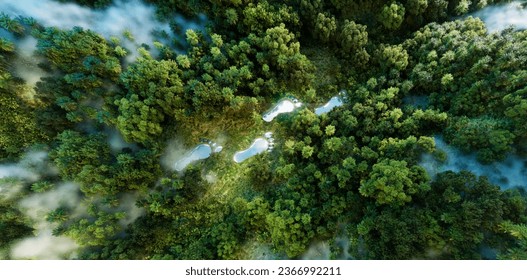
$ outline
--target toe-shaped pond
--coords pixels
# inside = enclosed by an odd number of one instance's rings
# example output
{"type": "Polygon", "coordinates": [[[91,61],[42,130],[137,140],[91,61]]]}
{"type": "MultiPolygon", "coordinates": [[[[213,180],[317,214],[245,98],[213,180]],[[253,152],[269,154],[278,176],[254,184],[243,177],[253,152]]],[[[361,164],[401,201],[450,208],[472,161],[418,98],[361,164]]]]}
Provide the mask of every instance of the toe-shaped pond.
{"type": "Polygon", "coordinates": [[[185,169],[190,163],[200,160],[204,159],[209,158],[213,151],[210,145],[208,144],[201,144],[197,146],[174,164],[174,167],[176,171],[181,171],[185,169]]]}
{"type": "Polygon", "coordinates": [[[254,141],[248,149],[236,152],[233,158],[236,163],[240,163],[244,161],[249,158],[261,153],[272,150],[274,144],[274,140],[272,136],[272,132],[267,132],[264,134],[264,138],[258,138],[254,140],[254,141]]]}
{"type": "Polygon", "coordinates": [[[265,113],[263,115],[263,120],[267,122],[270,122],[280,114],[292,112],[297,108],[302,106],[302,103],[295,99],[284,99],[280,101],[274,106],[274,107],[265,113]]]}
{"type": "Polygon", "coordinates": [[[326,113],[332,110],[336,107],[342,106],[343,104],[343,102],[342,97],[338,96],[334,96],[324,105],[320,107],[315,108],[315,114],[317,115],[321,115],[326,113]]]}

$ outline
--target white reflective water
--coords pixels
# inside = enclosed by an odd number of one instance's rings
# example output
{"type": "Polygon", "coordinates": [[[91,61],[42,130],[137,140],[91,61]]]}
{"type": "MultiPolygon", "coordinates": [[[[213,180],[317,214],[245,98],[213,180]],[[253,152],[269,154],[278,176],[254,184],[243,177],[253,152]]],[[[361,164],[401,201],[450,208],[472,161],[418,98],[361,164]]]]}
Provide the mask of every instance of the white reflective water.
{"type": "Polygon", "coordinates": [[[292,112],[297,108],[303,105],[302,104],[302,103],[295,99],[293,100],[288,99],[284,99],[279,102],[270,110],[263,115],[263,120],[267,122],[271,122],[274,118],[278,116],[279,114],[292,112]]]}
{"type": "Polygon", "coordinates": [[[315,114],[317,115],[321,115],[326,113],[332,110],[336,107],[339,107],[343,105],[343,101],[341,97],[339,96],[334,96],[324,105],[315,109],[315,114]]]}
{"type": "Polygon", "coordinates": [[[213,153],[218,153],[222,151],[223,147],[214,142],[205,139],[204,141],[207,141],[207,144],[200,144],[190,151],[191,152],[186,153],[184,157],[180,159],[174,164],[174,168],[176,171],[180,171],[184,170],[187,166],[193,162],[209,158],[213,153]]]}
{"type": "Polygon", "coordinates": [[[241,151],[236,152],[233,158],[236,163],[242,162],[251,157],[264,152],[268,151],[272,151],[274,147],[274,140],[272,131],[264,133],[264,138],[257,138],[248,149],[241,151]]]}
{"type": "Polygon", "coordinates": [[[240,163],[251,157],[264,152],[269,148],[269,143],[266,139],[262,138],[257,138],[248,149],[241,151],[236,152],[233,158],[236,163],[240,163]]]}
{"type": "Polygon", "coordinates": [[[507,28],[511,26],[516,29],[527,29],[527,10],[524,5],[525,5],[525,1],[515,1],[501,5],[488,6],[472,14],[472,16],[477,17],[484,21],[487,28],[489,32],[498,32],[507,28]]]}
{"type": "Polygon", "coordinates": [[[212,154],[212,150],[210,145],[206,144],[201,144],[197,146],[192,150],[192,151],[186,154],[183,158],[179,160],[175,163],[174,167],[176,171],[181,171],[185,169],[190,163],[200,160],[208,158],[212,154]]]}
{"type": "Polygon", "coordinates": [[[223,149],[223,147],[221,146],[215,146],[213,151],[214,153],[218,153],[222,151],[223,149]]]}

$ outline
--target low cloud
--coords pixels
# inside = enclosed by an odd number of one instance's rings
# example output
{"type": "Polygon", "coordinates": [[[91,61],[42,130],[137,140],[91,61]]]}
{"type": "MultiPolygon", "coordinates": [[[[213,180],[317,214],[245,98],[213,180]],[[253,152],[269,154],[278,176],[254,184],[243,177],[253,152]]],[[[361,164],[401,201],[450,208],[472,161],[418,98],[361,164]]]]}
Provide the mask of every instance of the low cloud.
{"type": "Polygon", "coordinates": [[[490,182],[499,186],[503,189],[507,189],[517,187],[527,188],[527,181],[524,179],[527,178],[527,160],[514,155],[510,155],[503,161],[485,165],[478,162],[474,154],[465,154],[454,147],[450,146],[441,137],[435,137],[436,148],[445,152],[448,159],[444,162],[440,162],[431,155],[427,154],[423,155],[420,165],[424,167],[433,178],[438,173],[446,171],[451,171],[458,172],[462,170],[468,170],[478,176],[487,176],[490,182]]]}
{"type": "Polygon", "coordinates": [[[522,5],[526,5],[519,1],[513,1],[513,2],[500,5],[496,5],[488,6],[472,14],[472,16],[477,17],[484,21],[487,28],[489,32],[498,32],[503,30],[511,26],[516,29],[527,29],[527,9],[522,5]]]}
{"type": "Polygon", "coordinates": [[[79,246],[70,238],[62,236],[53,236],[52,232],[54,225],[46,221],[46,217],[49,212],[60,207],[66,207],[72,210],[72,215],[75,216],[85,212],[84,208],[81,204],[81,198],[79,190],[79,186],[73,183],[62,183],[53,190],[42,193],[37,193],[30,195],[19,202],[19,209],[34,222],[35,235],[31,237],[25,238],[15,243],[11,247],[11,257],[15,259],[55,259],[74,258],[76,254],[76,250],[79,246]]]}

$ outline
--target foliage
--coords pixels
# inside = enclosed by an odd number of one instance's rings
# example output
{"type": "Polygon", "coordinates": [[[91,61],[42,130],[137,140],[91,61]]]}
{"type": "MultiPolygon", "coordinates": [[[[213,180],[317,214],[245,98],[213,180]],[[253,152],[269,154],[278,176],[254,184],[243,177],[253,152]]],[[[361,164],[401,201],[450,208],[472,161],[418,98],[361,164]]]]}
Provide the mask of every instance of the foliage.
{"type": "Polygon", "coordinates": [[[159,166],[151,150],[141,150],[133,152],[125,151],[124,150],[117,154],[112,154],[106,142],[104,134],[83,135],[79,132],[67,130],[59,135],[59,144],[55,149],[50,152],[50,156],[54,161],[60,172],[62,178],[80,183],[82,191],[87,195],[99,195],[112,196],[127,190],[140,190],[144,191],[157,177],[159,173],[159,166]]]}
{"type": "Polygon", "coordinates": [[[512,145],[524,138],[525,126],[518,118],[522,113],[525,70],[515,61],[525,61],[527,55],[523,50],[527,33],[507,30],[500,34],[487,34],[483,23],[477,19],[469,18],[463,21],[449,22],[441,25],[431,24],[417,32],[403,44],[409,55],[408,67],[406,72],[413,87],[409,94],[429,93],[431,106],[455,116],[445,131],[448,141],[466,151],[476,151],[480,160],[486,163],[502,159],[513,149],[512,145]]]}
{"type": "Polygon", "coordinates": [[[49,122],[49,109],[59,113],[66,116],[61,119],[66,119],[70,122],[77,123],[90,119],[101,123],[108,121],[104,110],[105,105],[114,93],[109,86],[116,82],[121,72],[121,65],[113,47],[100,35],[92,31],[77,27],[70,30],[65,31],[54,28],[47,28],[36,32],[38,37],[37,52],[47,58],[52,66],[62,74],[57,77],[44,79],[44,83],[40,84],[39,98],[46,102],[47,108],[43,109],[42,116],[43,122],[49,122]],[[57,105],[61,110],[54,109],[57,105]]]}
{"type": "Polygon", "coordinates": [[[0,203],[0,230],[2,233],[0,237],[0,248],[5,249],[7,246],[9,244],[15,240],[31,235],[33,233],[33,229],[28,222],[22,218],[23,216],[21,212],[17,209],[13,202],[5,201],[1,200],[0,203]]]}
{"type": "Polygon", "coordinates": [[[527,226],[524,224],[515,224],[509,221],[504,221],[500,226],[501,230],[513,236],[517,240],[518,246],[507,250],[507,252],[499,256],[502,259],[523,260],[527,259],[527,226]]]}
{"type": "Polygon", "coordinates": [[[498,160],[503,160],[507,154],[511,149],[511,145],[514,140],[514,134],[507,130],[507,126],[502,121],[491,118],[477,118],[469,119],[465,117],[461,117],[454,120],[445,131],[445,135],[454,145],[459,147],[466,152],[476,150],[477,159],[482,162],[489,163],[498,160]]]}
{"type": "Polygon", "coordinates": [[[96,8],[103,8],[113,3],[113,0],[58,0],[61,2],[75,2],[81,5],[83,5],[96,8]]]}
{"type": "MultiPolygon", "coordinates": [[[[15,45],[3,37],[0,41],[0,118],[2,121],[0,124],[0,159],[15,158],[21,154],[24,150],[33,144],[40,142],[44,142],[47,138],[39,128],[36,120],[36,116],[34,112],[35,106],[31,101],[24,97],[28,90],[16,77],[12,70],[7,67],[8,61],[14,57],[15,45]]],[[[12,20],[7,17],[3,20],[12,20]]]]}
{"type": "Polygon", "coordinates": [[[426,183],[427,179],[425,175],[425,171],[421,168],[415,166],[409,169],[405,161],[388,160],[384,160],[374,165],[369,179],[362,183],[359,189],[360,193],[367,197],[374,197],[378,204],[403,204],[411,201],[412,195],[420,191],[429,189],[426,183]]]}
{"type": "Polygon", "coordinates": [[[146,142],[149,137],[155,137],[162,133],[161,123],[165,120],[165,115],[175,115],[177,109],[183,107],[180,95],[183,91],[183,83],[179,77],[181,72],[175,61],[157,61],[148,56],[144,56],[139,58],[135,64],[128,67],[127,71],[122,74],[121,80],[128,92],[126,96],[120,99],[116,99],[115,104],[118,108],[119,114],[116,121],[116,125],[127,141],[134,142],[146,142]]]}
{"type": "Polygon", "coordinates": [[[391,2],[391,3],[384,5],[377,19],[382,23],[385,28],[393,30],[398,29],[401,25],[404,19],[405,13],[405,9],[403,5],[399,3],[395,2],[391,2]]]}
{"type": "MultiPolygon", "coordinates": [[[[432,182],[430,190],[414,197],[414,207],[395,207],[369,208],[364,219],[352,231],[352,242],[356,243],[355,252],[359,257],[389,259],[424,258],[445,259],[475,259],[482,258],[479,251],[482,246],[492,246],[497,238],[503,240],[501,235],[502,221],[510,217],[505,211],[510,205],[511,200],[495,186],[489,183],[485,177],[478,178],[466,170],[459,173],[448,171],[437,175],[436,179],[432,182]],[[364,254],[357,250],[360,246],[365,247],[364,254]],[[362,244],[355,241],[361,238],[362,244]]],[[[521,203],[525,207],[525,199],[517,196],[521,203]]]]}
{"type": "MultiPolygon", "coordinates": [[[[292,0],[288,1],[218,0],[168,1],[148,0],[157,7],[159,19],[168,21],[174,32],[166,35],[166,41],[142,45],[134,62],[125,60],[128,49],[117,40],[77,27],[67,30],[41,26],[34,20],[0,15],[0,27],[12,35],[0,39],[0,155],[3,161],[15,159],[25,150],[41,143],[58,170],[24,186],[36,196],[47,195],[60,181],[72,181],[79,185],[80,206],[74,209],[62,206],[47,212],[46,221],[54,226],[53,235],[73,238],[81,247],[78,257],[90,259],[236,259],[254,256],[257,246],[269,246],[276,255],[299,259],[315,242],[348,238],[348,248],[332,243],[330,255],[366,259],[482,259],[484,248],[494,248],[501,259],[524,259],[526,247],[527,201],[524,191],[503,189],[467,171],[456,173],[449,171],[430,176],[422,166],[427,154],[436,154],[434,136],[441,135],[451,144],[489,164],[525,149],[527,106],[526,83],[527,31],[508,30],[489,34],[482,20],[471,18],[449,20],[500,1],[431,0],[369,1],[333,0],[292,0]],[[184,156],[166,148],[169,142],[191,147],[206,137],[222,143],[226,149],[177,173],[172,170],[173,158],[184,156]],[[36,55],[46,75],[33,89],[16,76],[20,39],[26,36],[38,38],[36,55]],[[243,163],[233,164],[231,155],[264,131],[273,131],[274,148],[243,163]],[[290,113],[278,116],[272,123],[264,123],[260,113],[285,96],[298,98],[304,104],[290,113]],[[188,18],[208,18],[206,31],[183,30],[177,19],[180,14],[188,18]],[[321,115],[312,111],[338,92],[343,104],[321,115]],[[124,138],[127,147],[117,149],[112,136],[118,131],[124,138]],[[422,97],[426,102],[411,101],[422,97]]],[[[0,248],[34,231],[17,208],[17,199],[0,204],[0,228],[4,234],[0,248]]],[[[113,3],[108,0],[78,2],[99,9],[113,3]]]]}

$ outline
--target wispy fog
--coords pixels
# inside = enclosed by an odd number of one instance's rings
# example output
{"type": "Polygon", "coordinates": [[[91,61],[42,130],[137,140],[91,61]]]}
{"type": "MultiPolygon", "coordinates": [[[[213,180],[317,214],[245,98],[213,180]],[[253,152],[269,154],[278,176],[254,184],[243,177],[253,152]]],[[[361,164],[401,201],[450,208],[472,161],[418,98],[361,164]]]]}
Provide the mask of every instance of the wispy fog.
{"type": "Polygon", "coordinates": [[[31,181],[36,181],[38,178],[38,174],[35,173],[28,169],[15,164],[6,164],[4,165],[0,165],[0,179],[6,178],[10,178],[25,179],[31,181]]]}
{"type": "Polygon", "coordinates": [[[75,250],[79,247],[72,239],[62,236],[59,237],[51,235],[54,225],[46,221],[46,217],[49,212],[60,207],[65,207],[70,209],[73,216],[86,212],[84,208],[80,202],[81,198],[79,190],[79,186],[73,183],[63,183],[52,190],[42,193],[36,193],[26,197],[19,202],[19,209],[34,222],[35,236],[26,238],[14,243],[11,247],[11,257],[15,259],[58,259],[71,258],[75,256],[75,250]]]}
{"type": "Polygon", "coordinates": [[[30,151],[25,154],[21,157],[20,161],[16,163],[8,163],[0,164],[0,179],[7,178],[14,178],[23,180],[28,182],[32,182],[36,181],[43,175],[47,175],[56,174],[57,172],[56,168],[51,165],[48,159],[47,153],[43,151],[30,151]]]}
{"type": "Polygon", "coordinates": [[[11,254],[11,258],[16,259],[34,259],[47,260],[70,259],[75,257],[75,251],[78,247],[73,240],[66,237],[57,237],[52,235],[51,229],[47,229],[42,231],[41,231],[34,237],[24,239],[12,245],[11,254]]]}
{"type": "Polygon", "coordinates": [[[37,43],[36,39],[28,36],[22,39],[16,41],[16,51],[18,56],[14,63],[15,67],[15,71],[16,75],[23,79],[28,84],[32,89],[40,79],[42,77],[46,75],[45,71],[38,67],[38,63],[41,61],[33,55],[36,49],[37,43]]]}
{"type": "MultiPolygon", "coordinates": [[[[61,3],[50,0],[20,0],[11,2],[3,1],[0,2],[0,10],[13,17],[21,16],[26,17],[31,17],[35,19],[44,26],[51,26],[63,29],[70,29],[76,26],[92,30],[108,38],[113,37],[121,39],[121,44],[130,51],[127,61],[131,63],[138,55],[137,49],[143,44],[151,45],[155,41],[161,40],[155,37],[153,33],[161,33],[165,32],[170,34],[170,28],[168,24],[159,22],[155,17],[155,8],[138,0],[134,0],[126,1],[122,0],[114,1],[113,5],[105,9],[92,9],[80,6],[74,3],[61,3]],[[128,33],[126,37],[124,33],[128,33]]],[[[31,83],[31,78],[27,83],[31,83]]]]}
{"type": "Polygon", "coordinates": [[[104,131],[108,136],[108,143],[111,149],[114,153],[118,153],[122,152],[123,149],[129,149],[133,151],[137,150],[139,149],[136,143],[129,143],[125,141],[121,133],[118,130],[109,128],[104,131]]]}
{"type": "Polygon", "coordinates": [[[444,162],[440,162],[431,155],[427,154],[422,156],[421,164],[432,177],[438,173],[446,171],[451,171],[458,172],[462,170],[467,170],[479,176],[487,176],[492,183],[498,185],[503,189],[506,189],[520,186],[527,189],[527,159],[515,155],[511,155],[501,162],[497,162],[487,165],[482,164],[478,162],[474,154],[465,154],[453,147],[448,145],[443,139],[435,136],[436,148],[444,151],[448,159],[444,162]]]}
{"type": "Polygon", "coordinates": [[[136,206],[137,195],[128,193],[124,195],[119,201],[119,206],[116,212],[125,212],[126,214],[125,218],[119,221],[119,223],[123,228],[132,223],[139,217],[144,214],[144,208],[140,208],[136,206]]]}
{"type": "Polygon", "coordinates": [[[308,248],[308,249],[301,257],[301,259],[306,260],[329,260],[330,258],[330,254],[331,252],[329,244],[326,242],[317,242],[313,244],[308,248]]]}
{"type": "Polygon", "coordinates": [[[114,1],[115,4],[105,9],[92,9],[72,3],[61,3],[50,0],[18,0],[14,1],[1,1],[0,6],[1,10],[11,16],[19,16],[32,17],[45,26],[53,26],[65,29],[69,29],[75,26],[78,26],[95,31],[105,36],[121,36],[124,31],[131,31],[137,43],[151,43],[153,40],[152,31],[156,30],[169,32],[169,26],[165,23],[161,23],[155,19],[155,8],[142,2],[137,0],[123,1],[114,1]]]}
{"type": "Polygon", "coordinates": [[[525,7],[525,1],[515,1],[501,5],[496,5],[488,6],[472,14],[472,16],[477,17],[484,21],[486,25],[489,32],[498,32],[512,26],[516,29],[527,29],[527,10],[525,7]]]}

